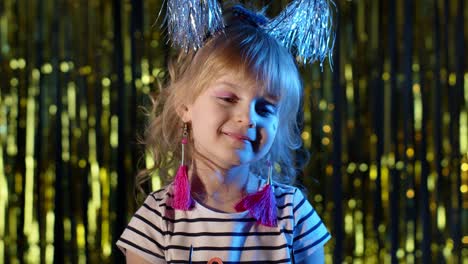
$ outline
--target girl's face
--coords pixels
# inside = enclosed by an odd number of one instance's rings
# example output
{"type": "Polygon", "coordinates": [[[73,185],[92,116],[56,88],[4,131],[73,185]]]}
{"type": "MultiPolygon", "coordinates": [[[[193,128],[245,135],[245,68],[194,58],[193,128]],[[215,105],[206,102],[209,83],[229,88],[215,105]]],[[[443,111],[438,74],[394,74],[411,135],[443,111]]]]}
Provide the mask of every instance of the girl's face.
{"type": "Polygon", "coordinates": [[[276,106],[277,100],[266,93],[266,89],[253,85],[247,84],[241,77],[227,74],[216,81],[198,96],[193,103],[185,106],[181,115],[184,122],[191,122],[192,134],[195,150],[200,154],[222,168],[226,169],[258,160],[268,153],[277,132],[278,122],[278,116],[276,106]]]}

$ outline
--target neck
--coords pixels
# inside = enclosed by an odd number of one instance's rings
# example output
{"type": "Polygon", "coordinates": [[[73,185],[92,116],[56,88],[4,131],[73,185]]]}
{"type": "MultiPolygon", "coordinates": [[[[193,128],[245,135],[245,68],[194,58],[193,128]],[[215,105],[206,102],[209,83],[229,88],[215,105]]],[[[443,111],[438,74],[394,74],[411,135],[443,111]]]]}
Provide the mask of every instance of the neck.
{"type": "Polygon", "coordinates": [[[249,166],[247,165],[233,167],[227,170],[206,166],[202,163],[193,163],[189,171],[192,193],[193,197],[202,203],[216,210],[227,212],[234,212],[234,205],[249,193],[257,191],[257,182],[254,177],[250,177],[249,166]]]}

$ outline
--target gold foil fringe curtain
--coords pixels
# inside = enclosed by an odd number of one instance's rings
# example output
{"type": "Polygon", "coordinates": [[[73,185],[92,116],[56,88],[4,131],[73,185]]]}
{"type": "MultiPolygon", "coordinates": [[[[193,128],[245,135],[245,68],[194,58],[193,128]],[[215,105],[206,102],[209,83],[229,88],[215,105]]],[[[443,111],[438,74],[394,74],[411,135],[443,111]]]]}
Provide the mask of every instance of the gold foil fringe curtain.
{"type": "MultiPolygon", "coordinates": [[[[318,65],[302,68],[305,83],[303,140],[312,157],[300,180],[309,190],[309,197],[335,238],[326,246],[326,263],[462,263],[468,256],[467,212],[468,204],[468,76],[466,59],[468,10],[463,0],[426,0],[404,1],[336,0],[338,28],[333,72],[326,67],[322,73],[318,65]]],[[[149,106],[148,95],[155,92],[164,75],[169,51],[163,32],[155,23],[162,2],[154,0],[26,1],[2,0],[0,7],[0,263],[107,263],[124,262],[114,243],[136,207],[133,191],[134,176],[138,168],[151,165],[151,160],[139,157],[143,151],[135,142],[145,122],[139,105],[149,106]]],[[[288,1],[255,1],[259,5],[271,3],[270,13],[274,14],[288,1]]],[[[156,190],[162,183],[155,174],[150,187],[156,190]]]]}

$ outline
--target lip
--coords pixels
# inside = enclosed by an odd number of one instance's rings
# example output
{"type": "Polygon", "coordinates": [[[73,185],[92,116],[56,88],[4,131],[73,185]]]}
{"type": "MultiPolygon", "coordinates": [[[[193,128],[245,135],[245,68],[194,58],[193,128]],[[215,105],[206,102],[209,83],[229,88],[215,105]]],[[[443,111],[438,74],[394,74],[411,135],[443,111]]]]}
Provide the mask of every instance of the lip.
{"type": "Polygon", "coordinates": [[[242,134],[229,132],[223,132],[223,134],[224,134],[240,141],[248,141],[250,142],[254,140],[251,139],[247,136],[242,134]]]}

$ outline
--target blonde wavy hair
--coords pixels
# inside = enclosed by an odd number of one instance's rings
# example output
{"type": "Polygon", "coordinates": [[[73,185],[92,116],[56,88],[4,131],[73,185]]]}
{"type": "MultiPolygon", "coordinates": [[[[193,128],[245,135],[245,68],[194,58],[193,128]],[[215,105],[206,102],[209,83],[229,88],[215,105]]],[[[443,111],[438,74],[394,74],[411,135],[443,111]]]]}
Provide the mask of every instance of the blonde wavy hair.
{"type": "MultiPolygon", "coordinates": [[[[274,142],[268,155],[270,160],[276,166],[273,175],[274,180],[288,184],[294,183],[297,172],[295,157],[295,153],[302,145],[297,119],[302,93],[302,85],[296,62],[290,53],[275,39],[271,37],[256,26],[237,21],[226,28],[224,32],[211,37],[202,48],[195,52],[183,53],[170,63],[169,70],[170,79],[168,83],[154,99],[150,116],[142,141],[154,160],[154,166],[138,173],[136,182],[138,190],[143,191],[142,186],[156,169],[163,180],[169,180],[172,176],[170,172],[175,170],[180,165],[181,155],[181,144],[183,123],[177,112],[183,105],[193,103],[200,93],[216,80],[230,71],[235,71],[244,77],[242,81],[253,82],[267,90],[268,93],[280,98],[278,104],[279,127],[274,142]]],[[[252,173],[265,177],[264,172],[266,168],[266,156],[250,166],[252,173]]],[[[191,161],[194,151],[188,143],[185,153],[185,160],[191,161]]]]}

